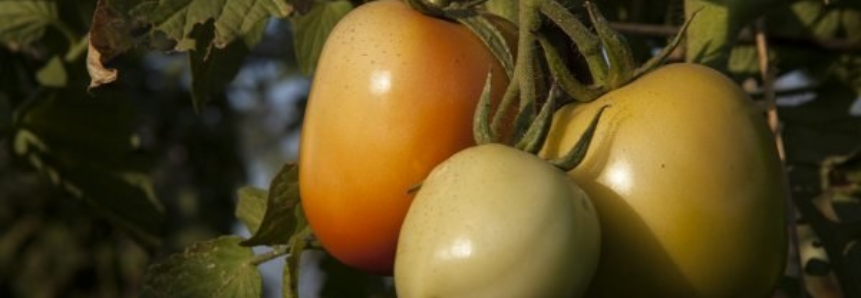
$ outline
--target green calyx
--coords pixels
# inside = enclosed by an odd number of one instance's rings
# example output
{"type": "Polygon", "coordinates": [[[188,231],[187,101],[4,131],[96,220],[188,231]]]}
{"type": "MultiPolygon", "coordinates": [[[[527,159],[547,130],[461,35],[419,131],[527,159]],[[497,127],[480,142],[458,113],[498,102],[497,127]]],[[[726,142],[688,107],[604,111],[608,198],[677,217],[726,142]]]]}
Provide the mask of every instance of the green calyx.
{"type": "MultiPolygon", "coordinates": [[[[629,46],[622,35],[613,30],[594,4],[588,1],[584,4],[592,29],[583,23],[571,12],[557,0],[521,0],[511,5],[518,5],[517,47],[515,52],[506,42],[505,35],[489,16],[476,8],[486,0],[404,0],[422,13],[461,23],[468,28],[489,48],[504,70],[510,81],[500,102],[494,106],[491,94],[491,74],[489,73],[474,119],[473,128],[475,139],[478,144],[509,142],[513,147],[535,154],[542,148],[548,135],[555,111],[567,104],[574,102],[584,103],[593,101],[604,94],[619,88],[661,65],[680,42],[685,31],[693,18],[688,19],[680,31],[660,53],[639,67],[635,63],[629,46]],[[583,57],[588,68],[590,80],[585,81],[579,78],[570,70],[565,58],[542,31],[542,26],[552,25],[561,29],[583,57]],[[516,115],[513,123],[507,123],[510,119],[509,115],[516,115]]],[[[568,171],[578,165],[584,157],[606,106],[593,116],[592,123],[583,134],[580,141],[562,158],[550,162],[563,170],[568,171]]]]}

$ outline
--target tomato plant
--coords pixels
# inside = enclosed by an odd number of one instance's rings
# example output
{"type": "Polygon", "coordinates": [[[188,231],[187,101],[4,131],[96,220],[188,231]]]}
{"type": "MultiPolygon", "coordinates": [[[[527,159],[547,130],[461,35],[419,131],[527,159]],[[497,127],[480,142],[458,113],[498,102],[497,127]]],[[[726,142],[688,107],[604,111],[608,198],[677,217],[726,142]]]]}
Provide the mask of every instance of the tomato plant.
{"type": "Polygon", "coordinates": [[[280,281],[281,297],[332,297],[457,296],[550,296],[582,293],[585,297],[861,297],[861,149],[861,8],[858,1],[768,0],[601,1],[543,0],[224,0],[98,0],[94,1],[0,0],[0,247],[0,297],[101,296],[184,297],[257,297],[274,294],[280,281]],[[272,260],[283,260],[283,274],[258,266],[272,260]],[[564,208],[591,199],[594,213],[564,208]],[[309,95],[308,123],[299,139],[309,95]],[[709,66],[734,81],[708,70],[681,61],[709,66]],[[326,249],[358,269],[339,263],[326,249]],[[390,281],[393,254],[396,286],[390,281]],[[665,57],[678,64],[660,67],[665,57]],[[761,123],[765,114],[772,136],[761,123]]]}
{"type": "Polygon", "coordinates": [[[435,168],[420,189],[405,219],[398,246],[395,270],[395,280],[399,297],[579,297],[587,287],[598,261],[600,230],[597,214],[586,194],[561,171],[533,155],[501,144],[487,144],[463,150],[435,168]]]}
{"type": "Polygon", "coordinates": [[[672,64],[660,68],[588,104],[567,106],[558,112],[543,155],[552,159],[574,143],[596,109],[609,105],[589,152],[580,166],[568,173],[592,198],[603,224],[601,262],[588,296],[593,297],[764,297],[771,293],[783,270],[786,253],[785,210],[786,183],[771,134],[761,113],[737,85],[714,70],[694,64],[672,64]]]}
{"type": "Polygon", "coordinates": [[[302,205],[312,228],[326,250],[345,263],[374,273],[391,274],[399,229],[413,197],[407,191],[422,181],[432,168],[456,152],[474,144],[471,127],[472,119],[488,71],[493,70],[494,97],[500,97],[507,78],[485,45],[467,29],[457,24],[423,15],[400,1],[384,0],[364,5],[347,15],[335,28],[327,40],[317,67],[302,133],[299,164],[302,205]]]}

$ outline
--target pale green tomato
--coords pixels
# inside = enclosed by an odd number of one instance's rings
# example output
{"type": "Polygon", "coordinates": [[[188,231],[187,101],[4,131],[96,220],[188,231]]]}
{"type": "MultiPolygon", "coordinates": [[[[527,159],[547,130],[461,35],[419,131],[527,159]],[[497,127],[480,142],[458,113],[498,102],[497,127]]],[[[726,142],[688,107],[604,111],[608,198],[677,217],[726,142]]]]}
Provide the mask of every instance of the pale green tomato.
{"type": "Polygon", "coordinates": [[[611,92],[589,104],[565,107],[555,115],[554,125],[541,156],[556,158],[573,146],[599,108],[609,104],[583,163],[569,173],[570,177],[589,194],[597,209],[602,222],[602,243],[601,262],[587,297],[712,297],[719,298],[750,297],[769,297],[782,274],[786,253],[785,211],[786,183],[773,138],[766,125],[763,114],[736,84],[718,72],[703,66],[691,64],[672,64],[656,70],[617,90],[611,92]]]}
{"type": "Polygon", "coordinates": [[[473,298],[576,297],[582,294],[591,279],[598,260],[600,237],[598,217],[587,195],[560,171],[537,157],[504,145],[489,144],[463,150],[435,168],[422,186],[408,212],[400,234],[395,264],[395,285],[400,298],[458,297],[473,298]]]}

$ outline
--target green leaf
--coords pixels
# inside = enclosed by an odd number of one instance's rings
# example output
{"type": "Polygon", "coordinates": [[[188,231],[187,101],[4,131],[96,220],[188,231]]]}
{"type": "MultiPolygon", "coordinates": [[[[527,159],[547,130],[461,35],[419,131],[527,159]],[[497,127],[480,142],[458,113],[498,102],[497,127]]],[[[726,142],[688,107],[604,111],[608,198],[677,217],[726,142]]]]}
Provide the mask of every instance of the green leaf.
{"type": "Polygon", "coordinates": [[[141,296],[145,298],[152,297],[250,297],[259,298],[262,294],[262,279],[257,267],[250,262],[254,256],[251,248],[240,246],[240,237],[226,236],[213,240],[196,243],[183,252],[172,255],[165,260],[150,267],[146,275],[141,296]]]}
{"type": "Polygon", "coordinates": [[[52,1],[33,0],[31,1],[0,1],[0,34],[0,42],[4,43],[9,42],[23,44],[29,44],[41,38],[44,34],[47,26],[57,22],[57,16],[56,3],[52,1]]]}
{"type": "Polygon", "coordinates": [[[759,75],[759,55],[756,47],[751,45],[742,45],[733,47],[730,56],[727,70],[734,75],[739,76],[750,76],[759,75]]]}
{"type": "Polygon", "coordinates": [[[704,64],[722,71],[727,69],[731,50],[741,30],[765,12],[781,4],[780,0],[684,0],[686,17],[690,18],[694,13],[698,13],[687,31],[687,61],[704,64]]]}
{"type": "Polygon", "coordinates": [[[66,86],[68,78],[62,59],[58,56],[55,56],[50,59],[48,63],[36,73],[36,77],[39,83],[44,86],[60,88],[66,86]]]}
{"type": "Polygon", "coordinates": [[[828,50],[820,46],[820,41],[831,40],[844,40],[849,42],[861,40],[861,11],[842,5],[825,5],[822,1],[807,0],[796,1],[790,5],[777,8],[769,12],[766,25],[770,37],[780,37],[789,42],[781,43],[770,43],[769,48],[777,54],[779,70],[788,71],[802,69],[815,76],[816,81],[824,77],[822,75],[836,68],[844,68],[857,69],[857,67],[840,60],[847,55],[851,55],[851,50],[840,51],[828,50]]]}
{"type": "Polygon", "coordinates": [[[861,41],[861,9],[852,10],[848,9],[844,9],[841,14],[841,24],[843,28],[846,33],[848,40],[852,41],[857,42],[861,41]]]}
{"type": "Polygon", "coordinates": [[[296,207],[300,204],[298,177],[298,167],[294,164],[286,164],[276,176],[273,180],[270,185],[265,213],[259,227],[255,232],[250,239],[243,241],[242,245],[248,246],[265,245],[288,244],[297,230],[299,220],[296,215],[299,209],[296,207]]]}
{"type": "Polygon", "coordinates": [[[212,20],[215,27],[214,37],[212,43],[219,48],[223,48],[236,39],[249,34],[260,22],[269,17],[287,17],[292,11],[292,6],[284,0],[144,0],[136,8],[131,11],[131,15],[146,23],[153,24],[153,30],[163,32],[167,38],[177,42],[174,50],[181,51],[193,49],[197,46],[198,42],[209,43],[209,41],[200,41],[193,38],[191,34],[196,25],[203,24],[212,20]]]}
{"type": "Polygon", "coordinates": [[[349,1],[341,0],[327,2],[319,2],[312,8],[308,14],[296,17],[291,20],[294,26],[294,44],[297,57],[302,73],[309,76],[313,73],[323,47],[328,36],[339,20],[352,10],[353,6],[349,1]]]}
{"type": "Polygon", "coordinates": [[[266,210],[267,198],[268,194],[266,190],[248,186],[239,189],[238,194],[238,203],[235,211],[235,215],[246,227],[252,234],[257,231],[264,216],[266,210]]]}
{"type": "Polygon", "coordinates": [[[829,38],[834,37],[840,27],[841,22],[839,9],[828,7],[821,1],[805,0],[803,1],[797,1],[784,9],[778,10],[769,15],[770,25],[771,31],[783,36],[829,38]]]}
{"type": "Polygon", "coordinates": [[[146,173],[146,160],[136,153],[138,138],[132,133],[134,114],[129,102],[123,98],[89,98],[80,90],[67,88],[44,91],[38,94],[15,113],[14,149],[17,156],[26,161],[43,174],[57,187],[83,200],[107,217],[129,232],[144,244],[154,245],[158,243],[165,219],[162,205],[156,197],[151,180],[146,173]]]}
{"type": "MultiPolygon", "coordinates": [[[[223,93],[226,85],[232,81],[243,65],[245,57],[251,53],[251,49],[258,44],[263,35],[266,23],[264,19],[251,28],[241,39],[236,40],[221,50],[210,43],[199,42],[194,50],[189,52],[189,60],[192,76],[192,97],[195,110],[199,113],[206,102],[215,94],[223,93]]],[[[210,23],[199,26],[191,36],[201,41],[211,40],[216,28],[210,23]]]]}

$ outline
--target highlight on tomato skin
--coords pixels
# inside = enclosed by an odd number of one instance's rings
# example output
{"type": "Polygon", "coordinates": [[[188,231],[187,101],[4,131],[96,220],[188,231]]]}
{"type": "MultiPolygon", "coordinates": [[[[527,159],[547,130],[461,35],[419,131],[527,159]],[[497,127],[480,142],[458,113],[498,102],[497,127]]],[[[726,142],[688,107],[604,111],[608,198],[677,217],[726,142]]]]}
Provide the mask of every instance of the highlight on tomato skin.
{"type": "Polygon", "coordinates": [[[333,30],[321,53],[310,94],[300,142],[300,188],[303,209],[313,230],[325,249],[343,263],[368,272],[385,275],[392,273],[398,236],[402,222],[412,200],[407,190],[423,180],[435,166],[460,150],[474,145],[471,125],[474,112],[490,67],[493,77],[493,99],[498,102],[508,82],[506,75],[489,50],[466,28],[454,23],[422,15],[399,0],[381,0],[362,5],[343,18],[333,30]]]}

